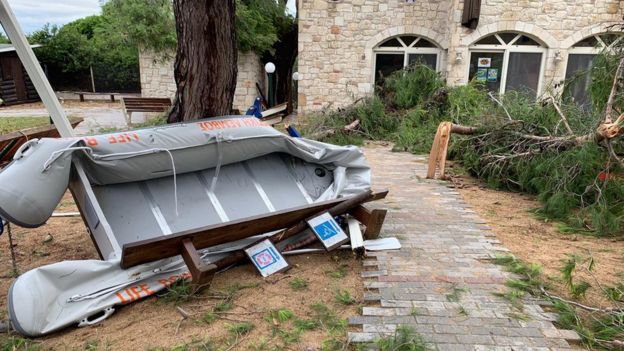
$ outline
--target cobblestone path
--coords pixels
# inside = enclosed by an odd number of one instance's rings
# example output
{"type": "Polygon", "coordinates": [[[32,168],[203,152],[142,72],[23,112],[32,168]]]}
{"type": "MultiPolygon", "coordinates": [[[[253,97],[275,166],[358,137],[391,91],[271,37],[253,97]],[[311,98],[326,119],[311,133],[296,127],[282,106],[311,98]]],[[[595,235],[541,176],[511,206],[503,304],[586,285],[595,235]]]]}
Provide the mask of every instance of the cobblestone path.
{"type": "Polygon", "coordinates": [[[367,342],[386,334],[393,334],[398,325],[410,325],[438,350],[571,350],[570,342],[576,342],[579,336],[573,331],[556,329],[553,323],[557,316],[543,310],[536,300],[526,299],[521,312],[495,293],[506,291],[505,282],[510,275],[488,260],[506,252],[487,225],[463,202],[458,193],[438,181],[425,180],[426,159],[406,153],[391,153],[388,147],[371,147],[364,149],[374,172],[373,183],[376,189],[386,188],[390,190],[389,198],[376,206],[388,208],[389,212],[381,236],[397,236],[404,247],[400,250],[369,254],[364,263],[365,305],[360,316],[351,317],[348,322],[359,331],[348,333],[351,342],[367,342]]]}

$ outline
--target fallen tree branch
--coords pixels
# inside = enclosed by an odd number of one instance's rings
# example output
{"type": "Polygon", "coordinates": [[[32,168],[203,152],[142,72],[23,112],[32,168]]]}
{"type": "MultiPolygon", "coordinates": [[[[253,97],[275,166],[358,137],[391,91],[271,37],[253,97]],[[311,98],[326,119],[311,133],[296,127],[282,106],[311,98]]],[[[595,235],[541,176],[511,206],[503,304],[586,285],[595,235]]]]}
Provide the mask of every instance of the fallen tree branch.
{"type": "Polygon", "coordinates": [[[511,116],[506,108],[502,102],[495,97],[491,91],[489,93],[488,91],[488,96],[495,102],[500,106],[502,107],[509,120],[512,121],[514,120],[511,116]]]}
{"type": "Polygon", "coordinates": [[[543,294],[549,298],[558,300],[567,304],[572,305],[591,312],[598,312],[608,314],[619,314],[623,313],[621,309],[609,308],[603,309],[584,305],[580,303],[562,298],[558,296],[548,293],[543,286],[540,286],[540,289],[543,294]]]}
{"type": "Polygon", "coordinates": [[[566,117],[560,108],[554,97],[552,95],[548,97],[551,101],[555,109],[558,113],[560,117],[562,122],[566,128],[566,129],[570,135],[573,135],[574,133],[571,128],[566,117]]]}
{"type": "Polygon", "coordinates": [[[622,58],[619,63],[618,67],[615,74],[614,81],[607,103],[605,111],[605,119],[604,124],[608,124],[612,122],[613,107],[615,100],[616,95],[619,88],[621,84],[622,75],[624,68],[624,58],[622,58]]]}

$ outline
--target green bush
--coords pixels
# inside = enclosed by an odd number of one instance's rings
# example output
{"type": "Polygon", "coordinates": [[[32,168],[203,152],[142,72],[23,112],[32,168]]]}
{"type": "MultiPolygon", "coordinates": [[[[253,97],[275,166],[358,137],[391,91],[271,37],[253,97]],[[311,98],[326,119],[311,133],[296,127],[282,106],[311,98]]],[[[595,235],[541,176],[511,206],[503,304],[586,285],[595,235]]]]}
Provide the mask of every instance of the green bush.
{"type": "Polygon", "coordinates": [[[409,109],[423,104],[428,101],[437,91],[445,86],[445,83],[436,71],[425,65],[415,65],[407,70],[395,72],[387,78],[385,80],[380,94],[389,106],[398,109],[409,109]]]}

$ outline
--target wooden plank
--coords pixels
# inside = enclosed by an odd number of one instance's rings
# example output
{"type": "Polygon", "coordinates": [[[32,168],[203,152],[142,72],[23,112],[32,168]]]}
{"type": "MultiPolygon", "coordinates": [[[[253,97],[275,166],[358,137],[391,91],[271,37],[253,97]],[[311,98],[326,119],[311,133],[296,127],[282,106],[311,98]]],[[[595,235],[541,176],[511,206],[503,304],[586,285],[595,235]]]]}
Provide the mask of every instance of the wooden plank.
{"type": "Polygon", "coordinates": [[[361,205],[348,212],[352,215],[359,221],[367,227],[364,233],[364,238],[368,240],[371,239],[376,239],[379,235],[387,214],[387,210],[377,209],[372,210],[372,211],[361,205]]]}
{"type": "Polygon", "coordinates": [[[181,253],[187,267],[192,277],[192,284],[199,286],[209,283],[217,270],[217,266],[213,264],[205,264],[202,260],[191,240],[192,239],[186,239],[182,241],[181,249],[181,253]]]}
{"type": "MultiPolygon", "coordinates": [[[[191,239],[194,245],[198,249],[209,247],[288,227],[301,223],[305,227],[303,220],[313,215],[347,201],[351,198],[342,198],[321,202],[276,212],[249,217],[225,223],[187,231],[177,234],[123,245],[121,268],[126,268],[179,254],[179,247],[184,239],[191,239]]],[[[368,200],[372,201],[387,196],[387,191],[374,194],[368,200]]]]}
{"type": "Polygon", "coordinates": [[[262,111],[262,118],[268,118],[274,116],[274,115],[283,113],[287,110],[288,104],[286,103],[282,103],[264,111],[262,111]]]}
{"type": "Polygon", "coordinates": [[[121,267],[125,269],[139,264],[151,262],[160,259],[178,255],[180,246],[185,239],[191,239],[197,250],[241,239],[291,226],[308,217],[318,212],[329,209],[333,206],[346,200],[345,198],[337,199],[294,208],[245,218],[238,220],[187,231],[178,234],[126,244],[123,247],[121,263],[121,267]]]}

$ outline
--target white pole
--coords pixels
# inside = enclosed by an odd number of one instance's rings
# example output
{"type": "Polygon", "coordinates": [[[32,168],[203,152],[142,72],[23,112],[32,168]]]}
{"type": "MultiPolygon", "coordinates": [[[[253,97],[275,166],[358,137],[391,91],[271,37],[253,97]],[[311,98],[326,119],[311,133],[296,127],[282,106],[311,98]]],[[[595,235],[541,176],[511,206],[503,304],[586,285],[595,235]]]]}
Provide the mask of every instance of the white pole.
{"type": "Polygon", "coordinates": [[[91,65],[90,67],[90,75],[91,79],[92,91],[94,93],[96,92],[95,88],[94,75],[93,70],[91,65]]]}
{"type": "Polygon", "coordinates": [[[17,53],[21,61],[51,117],[61,137],[69,137],[74,136],[74,132],[68,119],[42,69],[35,55],[17,21],[13,12],[8,4],[7,0],[0,0],[0,22],[17,53]]]}

